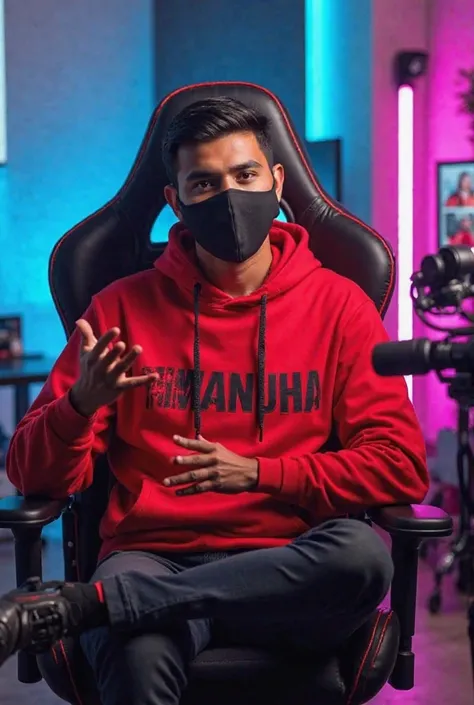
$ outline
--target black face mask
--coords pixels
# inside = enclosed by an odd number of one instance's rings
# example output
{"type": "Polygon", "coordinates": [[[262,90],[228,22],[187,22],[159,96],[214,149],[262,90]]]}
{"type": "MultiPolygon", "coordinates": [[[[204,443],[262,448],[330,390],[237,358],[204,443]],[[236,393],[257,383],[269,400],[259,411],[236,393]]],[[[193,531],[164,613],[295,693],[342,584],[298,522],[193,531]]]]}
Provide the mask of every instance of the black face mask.
{"type": "Polygon", "coordinates": [[[268,234],[273,221],[279,215],[279,204],[274,187],[267,191],[251,191],[236,189],[229,189],[201,202],[189,205],[179,204],[183,221],[201,247],[217,258],[229,262],[240,263],[250,258],[259,250],[268,234]]]}

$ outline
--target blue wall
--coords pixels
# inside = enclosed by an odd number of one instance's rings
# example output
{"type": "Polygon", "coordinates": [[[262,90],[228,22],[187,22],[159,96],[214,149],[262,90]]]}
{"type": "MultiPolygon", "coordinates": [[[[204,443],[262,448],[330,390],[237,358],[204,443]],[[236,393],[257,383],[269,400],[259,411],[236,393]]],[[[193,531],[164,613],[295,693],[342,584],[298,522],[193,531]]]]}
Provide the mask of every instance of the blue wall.
{"type": "MultiPolygon", "coordinates": [[[[181,0],[171,3],[136,0],[133,4],[125,0],[83,0],[79,3],[59,3],[55,0],[7,2],[5,22],[6,34],[8,165],[0,170],[0,313],[20,313],[24,318],[26,349],[57,355],[64,343],[64,335],[50,298],[47,277],[47,262],[54,243],[68,229],[112,196],[130,167],[155,102],[176,87],[192,81],[234,78],[262,83],[281,96],[288,107],[298,130],[304,135],[305,118],[304,73],[304,1],[273,0],[271,12],[266,3],[239,4],[238,13],[235,4],[209,0],[204,5],[181,0]],[[277,42],[283,27],[285,39],[277,42]]],[[[0,404],[4,411],[9,404],[0,404]]]]}
{"type": "MultiPolygon", "coordinates": [[[[47,263],[52,247],[64,232],[111,197],[124,178],[134,158],[154,103],[152,44],[152,0],[82,0],[76,3],[53,0],[15,0],[6,4],[5,28],[6,34],[8,163],[0,171],[0,313],[18,313],[24,316],[27,349],[56,355],[64,344],[64,335],[51,301],[47,278],[47,263]]],[[[0,394],[0,422],[12,430],[8,394],[0,394]]]]}
{"type": "Polygon", "coordinates": [[[342,190],[346,207],[365,221],[370,222],[372,216],[371,191],[372,167],[372,58],[373,46],[372,31],[373,25],[372,0],[305,0],[306,10],[306,137],[311,140],[340,138],[342,142],[342,190]]]}
{"type": "Polygon", "coordinates": [[[213,0],[194,2],[187,0],[173,0],[173,2],[159,2],[155,21],[156,43],[156,89],[158,100],[182,84],[213,80],[242,80],[264,85],[281,98],[291,114],[297,130],[304,135],[305,123],[305,0],[255,0],[244,2],[213,0]]]}
{"type": "MultiPolygon", "coordinates": [[[[7,122],[9,163],[0,173],[0,314],[18,313],[24,316],[26,349],[56,355],[64,344],[64,335],[50,298],[47,277],[47,262],[54,243],[66,230],[105,202],[118,188],[131,165],[155,102],[182,84],[210,80],[245,80],[263,84],[280,96],[289,110],[299,134],[315,138],[341,137],[342,141],[344,204],[362,218],[370,219],[371,47],[371,0],[272,0],[271,6],[265,2],[227,2],[208,0],[204,3],[175,0],[171,3],[151,0],[83,0],[79,3],[26,0],[6,3],[7,122]]],[[[8,393],[0,392],[0,421],[11,431],[8,393]]]]}
{"type": "MultiPolygon", "coordinates": [[[[15,0],[6,3],[5,25],[6,37],[8,164],[0,169],[0,313],[22,314],[24,320],[26,349],[56,356],[64,345],[65,337],[50,296],[47,275],[48,258],[55,243],[64,232],[109,199],[120,185],[132,163],[154,104],[152,45],[152,0],[82,0],[76,3],[53,0],[15,0]]],[[[11,390],[3,388],[0,392],[0,423],[11,433],[13,423],[11,390]]],[[[51,537],[60,534],[60,525],[55,523],[47,531],[51,537]]]]}

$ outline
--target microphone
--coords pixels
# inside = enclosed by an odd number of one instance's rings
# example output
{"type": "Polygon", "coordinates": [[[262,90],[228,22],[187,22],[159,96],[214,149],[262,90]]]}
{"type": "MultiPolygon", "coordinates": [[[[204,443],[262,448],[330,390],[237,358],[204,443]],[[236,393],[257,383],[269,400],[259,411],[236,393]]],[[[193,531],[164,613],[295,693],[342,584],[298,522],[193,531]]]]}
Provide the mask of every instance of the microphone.
{"type": "Polygon", "coordinates": [[[399,376],[424,375],[431,371],[441,371],[447,369],[454,369],[459,372],[469,372],[474,371],[474,342],[460,343],[451,342],[447,340],[441,341],[432,341],[425,338],[411,340],[385,343],[375,346],[372,355],[372,362],[375,372],[381,376],[399,376]]]}

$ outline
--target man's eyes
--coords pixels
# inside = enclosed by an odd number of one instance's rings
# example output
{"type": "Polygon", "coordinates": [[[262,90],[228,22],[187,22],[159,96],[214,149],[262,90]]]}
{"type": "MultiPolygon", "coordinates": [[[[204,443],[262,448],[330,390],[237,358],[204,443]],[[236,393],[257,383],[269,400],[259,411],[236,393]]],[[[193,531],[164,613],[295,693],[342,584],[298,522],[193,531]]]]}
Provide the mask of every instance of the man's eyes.
{"type": "MultiPolygon", "coordinates": [[[[202,180],[202,181],[195,183],[192,190],[200,192],[219,188],[219,183],[216,181],[206,180],[202,180]]],[[[252,180],[258,176],[257,172],[249,171],[244,171],[239,173],[236,177],[236,181],[242,183],[246,183],[252,180]]]]}
{"type": "Polygon", "coordinates": [[[193,186],[193,190],[205,190],[212,186],[212,183],[209,181],[200,181],[193,186]]]}
{"type": "Polygon", "coordinates": [[[239,174],[238,179],[244,181],[248,181],[257,176],[258,175],[254,172],[246,171],[239,174]]]}

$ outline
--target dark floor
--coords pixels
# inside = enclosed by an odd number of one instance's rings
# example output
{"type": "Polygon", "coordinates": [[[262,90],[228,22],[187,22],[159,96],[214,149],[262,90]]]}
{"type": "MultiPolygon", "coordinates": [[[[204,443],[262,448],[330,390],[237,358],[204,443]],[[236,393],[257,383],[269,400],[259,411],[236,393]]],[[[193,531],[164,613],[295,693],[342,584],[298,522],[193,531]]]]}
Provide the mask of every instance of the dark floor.
{"type": "MultiPolygon", "coordinates": [[[[425,604],[432,583],[429,569],[423,563],[419,576],[419,607],[417,615],[417,634],[415,639],[416,663],[416,687],[409,693],[397,692],[387,686],[373,702],[374,705],[473,705],[474,699],[470,667],[465,614],[465,600],[454,593],[452,577],[446,578],[443,609],[440,615],[432,616],[427,612],[425,604]]],[[[0,671],[0,705],[59,705],[61,701],[48,691],[44,683],[29,685],[20,684],[16,679],[16,658],[11,658],[0,671]]],[[[10,541],[2,541],[0,536],[0,595],[14,586],[13,548],[10,541]]],[[[48,579],[61,577],[62,565],[59,542],[50,541],[45,549],[44,564],[44,576],[48,579]]]]}

